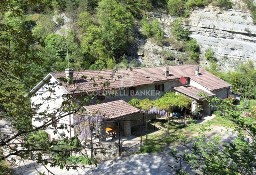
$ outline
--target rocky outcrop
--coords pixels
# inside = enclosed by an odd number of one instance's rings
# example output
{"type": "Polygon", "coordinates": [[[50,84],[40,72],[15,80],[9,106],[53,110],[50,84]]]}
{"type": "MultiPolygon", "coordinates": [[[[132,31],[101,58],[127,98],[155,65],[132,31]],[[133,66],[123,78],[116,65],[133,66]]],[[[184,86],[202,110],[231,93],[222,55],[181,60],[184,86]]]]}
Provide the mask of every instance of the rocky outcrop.
{"type": "Polygon", "coordinates": [[[227,68],[231,69],[235,67],[239,64],[248,60],[252,60],[256,63],[256,27],[253,23],[251,16],[249,12],[244,10],[233,9],[225,11],[215,7],[210,6],[203,9],[194,10],[189,19],[190,21],[189,25],[191,33],[191,37],[196,39],[200,46],[202,54],[203,56],[207,49],[211,49],[215,52],[215,56],[217,57],[219,65],[223,67],[223,70],[227,68]]]}
{"type": "MultiPolygon", "coordinates": [[[[140,38],[138,43],[138,58],[142,65],[147,66],[156,66],[168,64],[178,64],[182,63],[180,61],[182,57],[184,57],[185,53],[177,51],[177,49],[169,42],[164,42],[161,44],[157,44],[154,40],[153,38],[145,39],[140,38]]],[[[165,12],[159,13],[160,12],[155,12],[150,14],[149,15],[149,20],[157,19],[165,34],[165,38],[166,40],[171,39],[171,26],[172,22],[176,19],[172,17],[165,12]]]]}
{"type": "MultiPolygon", "coordinates": [[[[254,61],[256,64],[256,25],[254,25],[250,12],[247,10],[246,5],[239,0],[233,0],[233,9],[225,10],[209,5],[208,7],[195,9],[191,14],[186,24],[190,29],[191,33],[190,37],[195,38],[200,46],[201,56],[201,64],[208,64],[204,56],[207,49],[212,49],[214,52],[220,66],[224,70],[230,70],[236,67],[243,62],[250,60],[254,61]]],[[[165,64],[166,53],[171,53],[175,58],[186,57],[183,52],[178,52],[171,44],[162,46],[158,46],[151,38],[142,42],[139,46],[139,52],[138,54],[141,62],[146,65],[158,65],[165,64]]],[[[151,13],[151,19],[158,19],[165,33],[166,39],[171,38],[171,34],[170,29],[174,18],[164,13],[160,14],[155,14],[151,13]]]]}

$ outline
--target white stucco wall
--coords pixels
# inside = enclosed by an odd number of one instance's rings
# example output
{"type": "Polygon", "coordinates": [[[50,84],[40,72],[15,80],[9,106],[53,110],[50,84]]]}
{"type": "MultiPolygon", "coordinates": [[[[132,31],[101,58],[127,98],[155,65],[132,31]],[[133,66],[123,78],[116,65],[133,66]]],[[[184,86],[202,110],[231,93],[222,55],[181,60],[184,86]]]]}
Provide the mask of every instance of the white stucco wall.
{"type": "MultiPolygon", "coordinates": [[[[61,111],[62,102],[64,101],[63,95],[68,93],[64,87],[60,85],[59,84],[57,80],[55,78],[51,77],[49,81],[49,83],[45,84],[40,88],[36,91],[36,92],[31,98],[31,107],[35,110],[36,114],[34,116],[32,120],[32,124],[35,128],[36,127],[42,126],[45,122],[52,118],[48,116],[48,114],[52,114],[57,117],[59,117],[65,115],[65,113],[61,111]]],[[[71,114],[60,119],[57,123],[57,127],[60,127],[62,125],[67,127],[67,129],[60,129],[56,130],[52,125],[48,126],[46,130],[45,130],[50,136],[50,138],[54,138],[56,139],[63,135],[70,137],[70,130],[71,132],[71,137],[74,136],[74,132],[73,128],[68,127],[73,123],[73,117],[71,114]]]]}

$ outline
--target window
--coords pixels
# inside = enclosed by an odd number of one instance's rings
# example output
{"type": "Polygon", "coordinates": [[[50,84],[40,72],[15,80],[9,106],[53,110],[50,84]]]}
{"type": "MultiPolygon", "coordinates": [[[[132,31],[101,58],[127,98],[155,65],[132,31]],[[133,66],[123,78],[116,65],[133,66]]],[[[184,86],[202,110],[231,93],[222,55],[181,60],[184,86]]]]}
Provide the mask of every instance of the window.
{"type": "Polygon", "coordinates": [[[130,87],[129,90],[129,96],[135,96],[136,92],[136,88],[134,87],[130,87]]]}
{"type": "Polygon", "coordinates": [[[160,91],[163,92],[164,90],[164,84],[157,84],[156,86],[155,84],[155,89],[156,91],[160,91]]]}

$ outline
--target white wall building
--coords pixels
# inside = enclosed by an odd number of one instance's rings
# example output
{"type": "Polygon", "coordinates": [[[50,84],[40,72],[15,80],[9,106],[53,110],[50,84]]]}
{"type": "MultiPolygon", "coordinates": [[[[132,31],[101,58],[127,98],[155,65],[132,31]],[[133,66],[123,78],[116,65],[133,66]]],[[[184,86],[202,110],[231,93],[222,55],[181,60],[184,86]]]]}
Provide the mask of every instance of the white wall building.
{"type": "MultiPolygon", "coordinates": [[[[77,103],[84,97],[93,95],[95,96],[94,100],[91,100],[90,104],[95,104],[99,102],[102,104],[113,101],[122,100],[127,102],[134,97],[142,99],[144,98],[155,99],[159,97],[166,92],[172,91],[176,91],[185,95],[193,99],[191,111],[196,111],[198,105],[200,104],[203,109],[203,112],[207,115],[211,113],[211,110],[208,103],[204,99],[205,97],[216,96],[223,99],[228,97],[230,93],[230,89],[231,85],[196,65],[180,65],[178,66],[159,67],[149,68],[136,68],[128,70],[110,70],[98,71],[88,70],[76,72],[70,69],[60,72],[50,73],[37,85],[31,90],[31,105],[35,110],[36,114],[33,118],[32,123],[34,127],[42,126],[47,120],[54,119],[67,114],[63,105],[66,100],[68,95],[77,103]],[[49,117],[43,118],[42,113],[52,115],[49,117]]],[[[54,125],[49,125],[46,129],[51,138],[58,138],[63,135],[70,137],[74,136],[73,121],[73,115],[71,114],[59,119],[54,125]],[[66,129],[58,129],[61,125],[66,129]]]]}

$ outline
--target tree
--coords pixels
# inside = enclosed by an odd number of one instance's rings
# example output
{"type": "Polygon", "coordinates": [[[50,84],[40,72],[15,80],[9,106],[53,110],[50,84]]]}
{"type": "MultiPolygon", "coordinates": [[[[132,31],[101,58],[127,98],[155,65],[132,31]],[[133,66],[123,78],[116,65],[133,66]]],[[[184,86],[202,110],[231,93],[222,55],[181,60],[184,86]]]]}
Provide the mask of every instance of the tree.
{"type": "Polygon", "coordinates": [[[170,15],[175,16],[182,16],[184,14],[185,10],[185,0],[168,0],[168,13],[169,11],[170,15]]]}
{"type": "MultiPolygon", "coordinates": [[[[32,159],[45,165],[50,164],[53,166],[65,166],[68,162],[66,161],[70,155],[70,151],[77,151],[81,148],[78,139],[75,137],[69,139],[65,137],[60,141],[49,141],[47,135],[41,131],[61,118],[67,115],[75,113],[80,109],[80,105],[74,105],[72,96],[67,97],[59,110],[63,112],[62,114],[55,118],[52,117],[53,114],[42,112],[45,122],[41,127],[32,127],[31,123],[31,119],[34,114],[36,109],[31,109],[29,90],[42,78],[44,72],[42,72],[42,59],[41,61],[38,48],[43,47],[33,35],[32,30],[35,23],[26,18],[26,6],[32,6],[38,1],[19,1],[11,0],[1,3],[0,19],[0,62],[1,66],[0,71],[0,107],[1,117],[8,121],[13,129],[12,135],[10,135],[0,132],[0,161],[5,160],[14,155],[18,156],[22,159],[32,159]],[[52,155],[52,159],[49,161],[49,156],[52,155]]],[[[47,49],[57,49],[62,48],[63,37],[55,35],[47,38],[47,49]]],[[[4,171],[0,165],[0,174],[7,171],[4,171]]],[[[77,47],[71,44],[69,46],[71,48],[77,47]]],[[[71,38],[66,38],[72,40],[72,36],[71,38]]]]}
{"type": "Polygon", "coordinates": [[[117,62],[119,62],[118,58],[127,53],[127,51],[128,47],[133,40],[133,32],[132,32],[134,20],[132,14],[123,6],[115,0],[102,0],[99,4],[99,6],[97,10],[97,15],[99,23],[101,30],[101,39],[108,52],[114,57],[115,57],[117,62]]]}
{"type": "MultiPolygon", "coordinates": [[[[210,100],[210,104],[214,104],[217,109],[217,117],[223,117],[227,119],[232,121],[235,125],[235,131],[237,131],[237,137],[229,142],[221,142],[219,138],[210,139],[206,136],[205,131],[207,130],[202,130],[202,132],[199,136],[192,140],[187,140],[185,139],[183,144],[187,150],[183,155],[182,153],[183,160],[187,161],[191,165],[192,169],[196,170],[205,174],[254,174],[256,170],[255,162],[256,160],[256,146],[255,138],[256,130],[255,121],[256,117],[253,112],[253,110],[250,110],[251,117],[245,117],[244,113],[246,111],[243,107],[235,106],[232,103],[231,99],[223,100],[215,98],[210,100]]],[[[185,171],[177,170],[180,172],[184,172],[185,171]]]]}
{"type": "Polygon", "coordinates": [[[135,18],[140,19],[142,18],[144,13],[147,13],[144,11],[150,10],[152,9],[152,5],[150,1],[148,0],[136,0],[138,1],[130,0],[121,0],[122,5],[126,6],[127,9],[132,13],[135,18]]]}
{"type": "Polygon", "coordinates": [[[173,27],[172,25],[171,31],[174,36],[176,40],[180,40],[187,41],[190,39],[189,36],[190,33],[188,29],[184,27],[183,28],[183,23],[182,18],[177,18],[179,19],[175,19],[174,23],[173,21],[173,27]]]}

